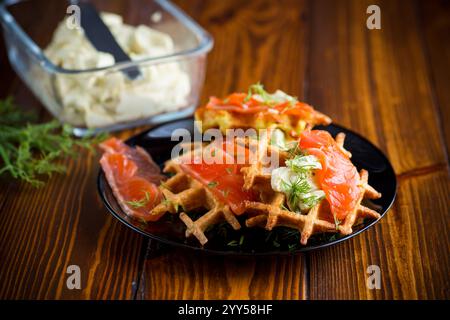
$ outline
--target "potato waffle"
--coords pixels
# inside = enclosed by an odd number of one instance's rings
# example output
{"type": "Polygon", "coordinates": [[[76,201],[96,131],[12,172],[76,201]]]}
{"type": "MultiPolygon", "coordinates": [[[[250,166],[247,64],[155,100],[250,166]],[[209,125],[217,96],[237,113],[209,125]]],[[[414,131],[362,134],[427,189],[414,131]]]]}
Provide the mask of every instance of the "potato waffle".
{"type": "Polygon", "coordinates": [[[301,214],[292,212],[283,208],[285,200],[285,195],[281,193],[277,193],[277,195],[272,197],[269,202],[246,202],[246,214],[252,218],[246,220],[246,227],[263,227],[268,230],[272,230],[274,227],[283,226],[297,229],[301,235],[301,243],[305,246],[310,236],[316,233],[331,232],[339,232],[344,235],[351,234],[353,226],[358,219],[368,217],[376,219],[380,218],[379,213],[360,204],[364,198],[373,199],[381,197],[381,195],[367,183],[368,173],[366,170],[361,170],[360,174],[361,178],[360,185],[361,191],[361,195],[354,210],[345,219],[342,224],[338,225],[331,221],[332,217],[330,213],[330,209],[326,200],[323,200],[315,206],[310,209],[306,214],[301,214]]]}
{"type": "MultiPolygon", "coordinates": [[[[368,173],[365,169],[359,172],[359,181],[360,195],[353,211],[348,214],[340,224],[336,224],[327,201],[323,200],[304,213],[296,213],[287,209],[285,194],[272,190],[271,181],[270,167],[264,165],[262,158],[265,155],[278,157],[279,165],[284,165],[290,154],[269,143],[270,131],[266,136],[258,140],[250,138],[236,138],[236,143],[250,149],[258,148],[257,158],[241,169],[244,179],[244,185],[243,189],[255,191],[258,196],[256,201],[244,201],[245,209],[242,215],[246,217],[245,223],[247,227],[262,227],[268,230],[281,226],[297,229],[301,234],[300,241],[304,246],[313,234],[322,233],[339,233],[345,235],[352,233],[352,228],[359,219],[367,217],[376,219],[380,217],[379,213],[361,204],[364,199],[375,199],[381,197],[381,194],[368,184],[368,173]]],[[[174,174],[160,187],[165,199],[151,211],[151,215],[161,216],[167,213],[178,215],[187,227],[186,237],[195,236],[203,246],[208,240],[204,233],[208,228],[218,223],[226,221],[236,230],[240,229],[241,225],[228,205],[223,203],[205,186],[182,170],[176,158],[165,163],[164,172],[174,174]],[[194,221],[192,212],[206,212],[194,221]]],[[[337,134],[336,142],[345,154],[352,156],[344,147],[345,134],[337,134]]],[[[190,153],[196,153],[198,145],[193,144],[190,153]]]]}
{"type": "MultiPolygon", "coordinates": [[[[379,213],[360,204],[364,198],[371,199],[381,198],[381,194],[368,184],[368,173],[365,169],[360,171],[360,178],[359,187],[361,191],[354,210],[348,214],[341,224],[337,225],[333,220],[329,205],[325,199],[312,208],[305,214],[295,213],[285,209],[286,196],[283,193],[275,192],[271,189],[271,178],[270,173],[261,166],[261,162],[257,161],[250,166],[242,169],[245,181],[244,188],[250,189],[255,188],[261,192],[261,202],[246,202],[246,214],[250,217],[246,221],[246,227],[265,227],[268,231],[278,226],[284,226],[297,229],[301,234],[301,242],[304,246],[312,234],[326,232],[339,232],[344,235],[352,234],[352,227],[358,219],[368,217],[376,219],[380,218],[379,213]]],[[[351,158],[351,153],[344,148],[345,133],[339,133],[336,137],[336,142],[342,151],[351,158]]],[[[288,154],[274,146],[270,146],[270,153],[278,152],[280,159],[280,163],[284,163],[288,154]]],[[[268,145],[268,141],[259,141],[263,145],[268,145]]],[[[248,139],[248,143],[255,143],[248,139]]]]}
{"type": "Polygon", "coordinates": [[[211,128],[218,128],[224,135],[228,129],[247,129],[252,128],[257,130],[272,127],[277,127],[289,135],[297,135],[303,131],[309,125],[326,125],[331,123],[331,119],[322,113],[315,111],[313,115],[310,119],[303,119],[297,116],[281,115],[274,115],[269,113],[261,114],[242,114],[221,110],[210,110],[203,107],[202,108],[198,108],[195,114],[195,120],[202,122],[202,131],[205,131],[211,128]]]}
{"type": "MultiPolygon", "coordinates": [[[[199,182],[183,172],[176,160],[170,160],[165,163],[164,172],[174,175],[159,187],[164,195],[164,200],[152,210],[150,214],[157,217],[160,217],[167,213],[176,214],[181,210],[179,217],[187,226],[186,237],[194,235],[203,246],[208,240],[204,233],[208,227],[224,221],[228,222],[235,231],[242,227],[228,206],[224,204],[199,182]],[[207,210],[207,212],[193,222],[188,212],[207,210]]],[[[195,152],[201,144],[191,144],[191,152],[195,152]]]]}
{"type": "Polygon", "coordinates": [[[195,120],[201,122],[200,131],[205,131],[212,128],[218,128],[225,136],[227,129],[256,129],[277,128],[284,132],[288,140],[296,140],[299,135],[308,126],[323,125],[327,125],[331,123],[331,119],[324,114],[316,110],[311,106],[279,90],[272,93],[267,92],[262,84],[258,83],[249,86],[247,92],[235,92],[222,99],[215,97],[211,97],[206,105],[198,108],[195,113],[195,120]]]}

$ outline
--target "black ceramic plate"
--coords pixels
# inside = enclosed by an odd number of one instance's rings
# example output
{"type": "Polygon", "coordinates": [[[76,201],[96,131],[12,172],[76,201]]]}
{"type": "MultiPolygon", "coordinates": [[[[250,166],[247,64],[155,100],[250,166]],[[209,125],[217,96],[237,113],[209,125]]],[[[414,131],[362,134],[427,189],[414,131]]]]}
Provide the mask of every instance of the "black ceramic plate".
{"type": "MultiPolygon", "coordinates": [[[[101,169],[98,176],[98,190],[103,201],[110,213],[130,228],[146,236],[167,244],[217,254],[246,255],[259,255],[290,254],[323,248],[346,240],[366,230],[377,222],[377,220],[365,220],[354,228],[352,235],[342,236],[331,234],[315,235],[310,238],[306,246],[300,245],[298,232],[288,228],[276,228],[271,232],[258,228],[246,228],[244,223],[241,230],[235,231],[225,223],[219,225],[206,232],[209,242],[202,248],[196,239],[185,239],[185,225],[175,216],[167,215],[157,222],[145,224],[129,217],[121,210],[105,178],[104,174],[101,169]]],[[[346,133],[345,148],[352,153],[352,161],[358,169],[364,168],[369,171],[369,183],[382,194],[382,198],[376,200],[371,203],[383,217],[389,209],[393,202],[396,194],[396,179],[392,166],[383,153],[366,139],[355,133],[337,125],[333,124],[328,126],[319,128],[330,132],[334,137],[337,133],[342,132],[346,133]]],[[[169,159],[172,148],[179,142],[170,139],[173,130],[183,128],[192,134],[194,130],[193,118],[188,118],[160,125],[133,137],[126,142],[130,145],[138,145],[147,150],[154,160],[162,167],[165,161],[169,159]]]]}

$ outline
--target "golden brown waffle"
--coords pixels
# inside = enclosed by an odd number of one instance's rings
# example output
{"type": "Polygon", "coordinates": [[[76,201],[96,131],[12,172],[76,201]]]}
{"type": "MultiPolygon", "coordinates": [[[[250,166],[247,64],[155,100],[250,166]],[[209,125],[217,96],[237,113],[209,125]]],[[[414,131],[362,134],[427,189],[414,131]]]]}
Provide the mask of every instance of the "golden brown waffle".
{"type": "MultiPolygon", "coordinates": [[[[278,226],[284,226],[297,229],[301,234],[301,242],[304,246],[312,234],[326,232],[339,232],[345,235],[352,233],[352,228],[358,219],[368,217],[377,219],[380,217],[379,213],[360,204],[364,198],[373,199],[380,198],[381,194],[368,184],[368,173],[365,169],[360,171],[360,196],[353,212],[349,213],[340,225],[336,226],[332,219],[332,215],[327,201],[323,200],[318,204],[312,208],[305,214],[295,213],[285,209],[285,195],[281,193],[272,191],[270,185],[270,176],[259,163],[255,163],[250,166],[242,169],[244,174],[245,188],[255,188],[261,191],[262,202],[246,202],[246,213],[250,218],[246,220],[247,227],[265,227],[268,231],[278,226]]],[[[344,153],[351,157],[351,153],[344,149],[345,134],[339,133],[336,138],[337,143],[344,153]]],[[[286,158],[279,160],[283,162],[286,158]]]]}
{"type": "Polygon", "coordinates": [[[259,226],[271,230],[275,227],[280,226],[284,226],[297,229],[301,234],[301,243],[305,246],[311,234],[326,232],[339,232],[345,235],[352,233],[352,227],[358,219],[368,217],[377,219],[380,218],[379,213],[360,204],[364,198],[375,199],[382,196],[367,183],[368,175],[367,171],[361,170],[360,174],[361,178],[360,186],[361,190],[361,194],[354,211],[349,214],[340,225],[336,227],[335,223],[330,221],[330,209],[327,201],[322,201],[311,209],[305,214],[294,213],[288,210],[283,209],[285,198],[284,194],[278,193],[273,197],[269,203],[259,202],[246,202],[246,213],[252,217],[246,220],[246,227],[252,227],[259,226]]]}
{"type": "Polygon", "coordinates": [[[277,146],[270,144],[270,138],[273,132],[270,128],[265,134],[261,135],[259,141],[251,138],[237,138],[236,143],[249,149],[254,155],[250,162],[250,165],[241,169],[245,179],[244,190],[254,189],[258,191],[269,191],[273,193],[273,191],[270,186],[270,178],[271,180],[270,172],[271,170],[268,164],[273,164],[263,160],[264,157],[276,160],[279,166],[284,165],[285,161],[288,157],[289,153],[280,149],[277,146]]]}
{"type": "MultiPolygon", "coordinates": [[[[281,226],[297,229],[301,235],[301,243],[305,245],[312,234],[327,232],[338,233],[345,235],[352,233],[352,228],[359,219],[367,217],[376,218],[381,217],[377,212],[362,205],[363,199],[375,199],[382,196],[368,184],[368,173],[365,169],[360,171],[360,196],[353,212],[349,213],[339,226],[335,224],[328,202],[325,199],[304,214],[296,213],[286,209],[286,196],[282,193],[273,191],[271,187],[270,163],[262,161],[263,156],[278,157],[279,165],[283,167],[290,154],[270,144],[270,132],[258,140],[250,138],[236,138],[236,143],[253,151],[258,150],[256,157],[249,162],[252,164],[241,169],[244,176],[244,189],[257,191],[259,195],[259,201],[245,201],[246,227],[263,227],[268,230],[281,226]]],[[[205,186],[182,171],[177,159],[167,161],[163,172],[175,174],[160,187],[165,200],[153,209],[151,214],[159,217],[167,213],[176,214],[181,211],[178,217],[187,225],[186,237],[195,236],[203,246],[208,240],[204,233],[207,228],[221,222],[226,221],[237,231],[241,226],[229,206],[220,202],[205,186]],[[191,214],[206,211],[206,212],[194,221],[191,214]]],[[[339,133],[335,140],[345,154],[352,156],[344,147],[345,134],[339,133]]],[[[192,144],[187,147],[187,156],[205,151],[198,149],[199,144],[192,144]]]]}
{"type": "Polygon", "coordinates": [[[307,126],[326,125],[331,124],[331,119],[326,115],[315,110],[309,119],[304,119],[300,116],[281,114],[283,115],[274,115],[270,113],[252,113],[250,114],[230,112],[225,110],[219,110],[209,109],[205,107],[199,107],[195,113],[195,121],[201,121],[202,125],[201,130],[205,131],[211,128],[217,128],[225,135],[227,129],[264,129],[270,127],[276,127],[285,132],[288,137],[294,133],[294,138],[304,130],[307,126]]]}
{"type": "Polygon", "coordinates": [[[175,174],[160,186],[161,190],[164,196],[164,200],[151,211],[151,215],[155,215],[160,217],[167,213],[176,214],[181,210],[179,217],[187,225],[186,237],[195,236],[203,246],[208,240],[204,233],[207,228],[221,222],[225,221],[229,223],[233,229],[238,230],[241,226],[236,218],[227,205],[222,204],[212,193],[199,182],[184,173],[175,161],[171,160],[165,164],[164,172],[175,174]],[[207,210],[207,212],[193,222],[188,213],[207,210]]]}

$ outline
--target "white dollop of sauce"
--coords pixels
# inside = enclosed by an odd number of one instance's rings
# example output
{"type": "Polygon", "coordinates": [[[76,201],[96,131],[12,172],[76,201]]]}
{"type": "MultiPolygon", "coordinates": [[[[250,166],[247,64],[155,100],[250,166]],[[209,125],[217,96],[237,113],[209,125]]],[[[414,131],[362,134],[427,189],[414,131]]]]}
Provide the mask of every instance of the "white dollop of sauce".
{"type": "MultiPolygon", "coordinates": [[[[310,174],[305,176],[300,174],[289,167],[280,167],[273,170],[271,174],[271,186],[274,191],[285,193],[288,198],[291,191],[290,185],[297,183],[300,180],[307,183],[309,191],[298,195],[297,195],[299,199],[298,208],[291,208],[291,210],[296,210],[304,211],[311,208],[310,204],[306,201],[302,201],[313,197],[319,199],[326,197],[324,191],[319,188],[314,175],[310,174]]],[[[297,159],[297,164],[307,166],[312,169],[321,169],[321,163],[313,156],[304,156],[297,159]]]]}
{"type": "MultiPolygon", "coordinates": [[[[84,125],[90,128],[106,126],[116,123],[149,117],[157,114],[174,111],[186,106],[191,87],[189,75],[182,68],[179,62],[172,62],[155,65],[143,66],[139,68],[142,74],[142,79],[131,80],[121,71],[104,71],[74,75],[56,75],[55,88],[62,101],[63,109],[63,118],[70,123],[78,125],[84,125]]],[[[75,69],[80,70],[112,66],[116,62],[111,54],[97,51],[84,35],[84,31],[80,28],[67,28],[66,21],[62,21],[56,29],[51,42],[45,50],[45,54],[54,64],[66,69],[75,69]]],[[[132,60],[136,60],[166,55],[174,53],[174,44],[172,39],[169,35],[143,25],[135,27],[124,23],[120,15],[102,12],[101,17],[119,44],[132,60]]]]}

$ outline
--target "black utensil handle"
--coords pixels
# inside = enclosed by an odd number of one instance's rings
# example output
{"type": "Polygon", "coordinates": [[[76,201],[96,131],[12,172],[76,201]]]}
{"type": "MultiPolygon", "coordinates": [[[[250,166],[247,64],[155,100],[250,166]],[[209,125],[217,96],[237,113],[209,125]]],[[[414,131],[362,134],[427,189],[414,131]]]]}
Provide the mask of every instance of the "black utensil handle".
{"type": "MultiPolygon", "coordinates": [[[[91,43],[98,51],[110,53],[114,58],[116,62],[128,62],[132,61],[130,58],[120,46],[109,29],[103,21],[95,7],[91,4],[86,2],[78,2],[77,4],[80,8],[80,22],[86,36],[91,43]]],[[[137,66],[132,66],[122,70],[127,76],[129,79],[133,80],[141,76],[141,73],[137,66]]]]}

